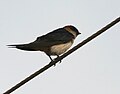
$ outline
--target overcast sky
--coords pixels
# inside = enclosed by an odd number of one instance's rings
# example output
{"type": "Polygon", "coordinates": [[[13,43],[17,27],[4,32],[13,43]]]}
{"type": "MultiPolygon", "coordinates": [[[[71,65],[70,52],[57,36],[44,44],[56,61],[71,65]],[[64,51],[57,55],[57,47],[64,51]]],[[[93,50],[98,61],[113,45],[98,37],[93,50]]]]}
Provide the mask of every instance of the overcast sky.
{"type": "MultiPolygon", "coordinates": [[[[55,29],[62,27],[66,25],[74,25],[82,34],[75,39],[74,46],[106,25],[115,19],[120,16],[120,0],[0,0],[0,75],[1,73],[0,80],[0,93],[4,92],[25,78],[39,69],[50,62],[49,58],[42,52],[30,52],[22,51],[15,49],[9,49],[6,45],[10,44],[27,43],[34,41],[37,37],[47,33],[55,29]]],[[[56,67],[52,67],[26,84],[15,91],[11,94],[120,94],[120,22],[107,31],[81,48],[64,59],[61,64],[57,64],[56,67]]]]}

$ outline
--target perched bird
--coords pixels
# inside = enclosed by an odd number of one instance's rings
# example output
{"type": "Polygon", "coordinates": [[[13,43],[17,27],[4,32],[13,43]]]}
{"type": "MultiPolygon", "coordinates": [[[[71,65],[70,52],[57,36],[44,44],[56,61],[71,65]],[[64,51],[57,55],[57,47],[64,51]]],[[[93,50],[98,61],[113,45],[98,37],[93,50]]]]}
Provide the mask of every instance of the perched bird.
{"type": "Polygon", "coordinates": [[[37,38],[35,41],[27,44],[23,44],[11,45],[7,45],[13,48],[17,48],[22,50],[31,51],[42,51],[46,53],[46,56],[47,54],[52,62],[54,60],[51,57],[51,55],[56,55],[58,57],[65,52],[71,47],[73,43],[75,38],[80,34],[81,34],[78,30],[78,29],[71,25],[67,25],[67,26],[62,27],[64,28],[59,28],[49,33],[48,33],[45,35],[38,37],[37,38]]]}

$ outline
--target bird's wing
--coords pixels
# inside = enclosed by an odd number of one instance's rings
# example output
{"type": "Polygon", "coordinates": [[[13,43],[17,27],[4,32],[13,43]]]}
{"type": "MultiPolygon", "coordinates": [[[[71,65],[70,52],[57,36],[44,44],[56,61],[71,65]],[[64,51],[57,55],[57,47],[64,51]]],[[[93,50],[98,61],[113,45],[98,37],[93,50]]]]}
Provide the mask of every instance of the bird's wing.
{"type": "Polygon", "coordinates": [[[59,28],[59,29],[53,31],[45,35],[38,37],[33,43],[37,44],[38,46],[38,44],[42,47],[49,47],[54,45],[66,43],[70,41],[74,38],[74,36],[63,28],[59,28]]]}

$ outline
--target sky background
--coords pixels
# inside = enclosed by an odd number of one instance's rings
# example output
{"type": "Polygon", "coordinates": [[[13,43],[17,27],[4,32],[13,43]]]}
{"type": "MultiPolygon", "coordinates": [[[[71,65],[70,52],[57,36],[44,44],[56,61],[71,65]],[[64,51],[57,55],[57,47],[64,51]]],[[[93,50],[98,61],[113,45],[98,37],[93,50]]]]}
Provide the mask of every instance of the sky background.
{"type": "MultiPolygon", "coordinates": [[[[0,94],[1,94],[25,78],[39,69],[50,62],[49,58],[42,52],[28,52],[15,49],[10,49],[5,45],[23,43],[28,43],[35,40],[37,37],[47,33],[55,29],[62,27],[66,25],[73,25],[79,29],[82,34],[78,36],[73,45],[74,46],[81,42],[83,40],[97,31],[115,19],[120,16],[120,0],[0,0],[0,75],[1,73],[0,80],[0,94]]],[[[36,77],[23,86],[16,90],[11,94],[120,94],[120,22],[114,26],[98,37],[85,45],[81,48],[70,55],[63,60],[61,64],[57,64],[56,67],[52,67],[40,75],[36,77]]]]}

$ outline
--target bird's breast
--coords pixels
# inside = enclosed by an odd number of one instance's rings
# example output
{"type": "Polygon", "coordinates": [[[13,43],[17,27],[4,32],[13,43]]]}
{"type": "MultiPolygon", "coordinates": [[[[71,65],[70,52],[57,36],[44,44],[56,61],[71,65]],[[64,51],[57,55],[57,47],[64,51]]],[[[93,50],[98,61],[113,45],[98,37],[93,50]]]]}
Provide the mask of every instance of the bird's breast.
{"type": "Polygon", "coordinates": [[[50,50],[52,56],[53,55],[59,55],[64,53],[65,52],[72,46],[73,42],[71,40],[70,42],[63,44],[56,45],[52,46],[50,50]]]}

